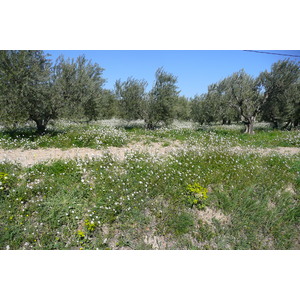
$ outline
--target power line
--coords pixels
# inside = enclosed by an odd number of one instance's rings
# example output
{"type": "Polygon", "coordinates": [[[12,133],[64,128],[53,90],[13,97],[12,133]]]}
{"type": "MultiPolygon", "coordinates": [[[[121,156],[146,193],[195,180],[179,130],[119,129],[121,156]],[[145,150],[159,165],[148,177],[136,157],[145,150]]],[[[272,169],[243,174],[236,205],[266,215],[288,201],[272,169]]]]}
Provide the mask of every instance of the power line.
{"type": "Polygon", "coordinates": [[[244,50],[242,51],[252,52],[266,54],[275,55],[286,56],[291,57],[295,57],[300,58],[300,56],[298,55],[283,54],[270,52],[261,51],[251,50],[244,50]]]}

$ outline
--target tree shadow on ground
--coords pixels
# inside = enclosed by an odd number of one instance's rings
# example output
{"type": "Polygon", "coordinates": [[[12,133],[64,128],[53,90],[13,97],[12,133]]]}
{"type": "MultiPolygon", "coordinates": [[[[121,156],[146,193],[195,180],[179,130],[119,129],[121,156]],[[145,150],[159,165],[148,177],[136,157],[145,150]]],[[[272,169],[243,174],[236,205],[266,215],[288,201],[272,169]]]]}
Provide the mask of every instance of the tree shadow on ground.
{"type": "Polygon", "coordinates": [[[35,141],[38,138],[43,135],[46,135],[50,137],[54,137],[65,132],[64,130],[50,129],[46,129],[46,131],[42,134],[37,131],[36,127],[18,127],[20,128],[10,129],[4,129],[0,130],[0,135],[3,137],[14,139],[18,139],[20,138],[27,139],[31,141],[35,141]]]}

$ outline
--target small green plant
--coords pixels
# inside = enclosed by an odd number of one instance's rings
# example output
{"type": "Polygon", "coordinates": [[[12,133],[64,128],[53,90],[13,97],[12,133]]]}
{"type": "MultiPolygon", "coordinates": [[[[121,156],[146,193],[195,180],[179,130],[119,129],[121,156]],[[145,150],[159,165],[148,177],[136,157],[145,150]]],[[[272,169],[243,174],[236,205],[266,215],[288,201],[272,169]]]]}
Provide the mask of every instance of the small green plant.
{"type": "Polygon", "coordinates": [[[199,209],[204,209],[207,205],[207,198],[208,198],[207,194],[208,190],[197,183],[193,183],[195,184],[189,184],[187,187],[188,195],[187,199],[187,203],[191,206],[191,208],[195,206],[199,209]]]}
{"type": "Polygon", "coordinates": [[[77,236],[82,239],[85,238],[85,233],[83,231],[79,230],[77,232],[77,236]]]}
{"type": "Polygon", "coordinates": [[[3,172],[0,172],[0,184],[1,186],[5,184],[7,182],[8,178],[8,174],[3,172]]]}
{"type": "Polygon", "coordinates": [[[93,221],[88,221],[90,220],[86,219],[85,222],[86,229],[90,232],[91,232],[95,231],[96,225],[93,221]]]}
{"type": "Polygon", "coordinates": [[[9,177],[7,173],[1,172],[0,173],[0,193],[3,192],[5,192],[9,190],[9,182],[8,184],[9,177]]]}

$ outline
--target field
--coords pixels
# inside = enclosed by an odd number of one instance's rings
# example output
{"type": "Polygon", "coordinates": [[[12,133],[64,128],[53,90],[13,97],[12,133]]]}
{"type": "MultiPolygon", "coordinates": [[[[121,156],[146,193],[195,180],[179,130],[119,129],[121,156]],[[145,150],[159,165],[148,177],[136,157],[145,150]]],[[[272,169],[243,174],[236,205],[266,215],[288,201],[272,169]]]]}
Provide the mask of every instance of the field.
{"type": "Polygon", "coordinates": [[[255,135],[244,135],[242,125],[226,125],[198,126],[189,122],[175,122],[171,127],[154,130],[144,130],[142,122],[130,123],[118,120],[108,120],[89,124],[58,121],[52,124],[44,135],[37,135],[32,126],[13,130],[0,129],[0,249],[224,249],[300,249],[300,130],[288,131],[273,130],[266,124],[257,124],[255,135]]]}

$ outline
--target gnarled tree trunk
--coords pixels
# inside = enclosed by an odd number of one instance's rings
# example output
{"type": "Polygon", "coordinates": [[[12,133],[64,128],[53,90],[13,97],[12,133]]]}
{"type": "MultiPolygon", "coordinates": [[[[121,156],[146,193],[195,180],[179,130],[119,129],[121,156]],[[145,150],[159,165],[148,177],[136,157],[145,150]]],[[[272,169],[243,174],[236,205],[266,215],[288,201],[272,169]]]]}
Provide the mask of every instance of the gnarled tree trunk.
{"type": "Polygon", "coordinates": [[[243,122],[245,125],[245,133],[249,134],[253,134],[255,133],[254,130],[255,117],[251,116],[253,117],[248,118],[243,122]]]}
{"type": "Polygon", "coordinates": [[[48,121],[39,119],[36,119],[34,120],[37,126],[37,130],[38,134],[42,134],[46,132],[45,131],[47,126],[48,121]]]}

